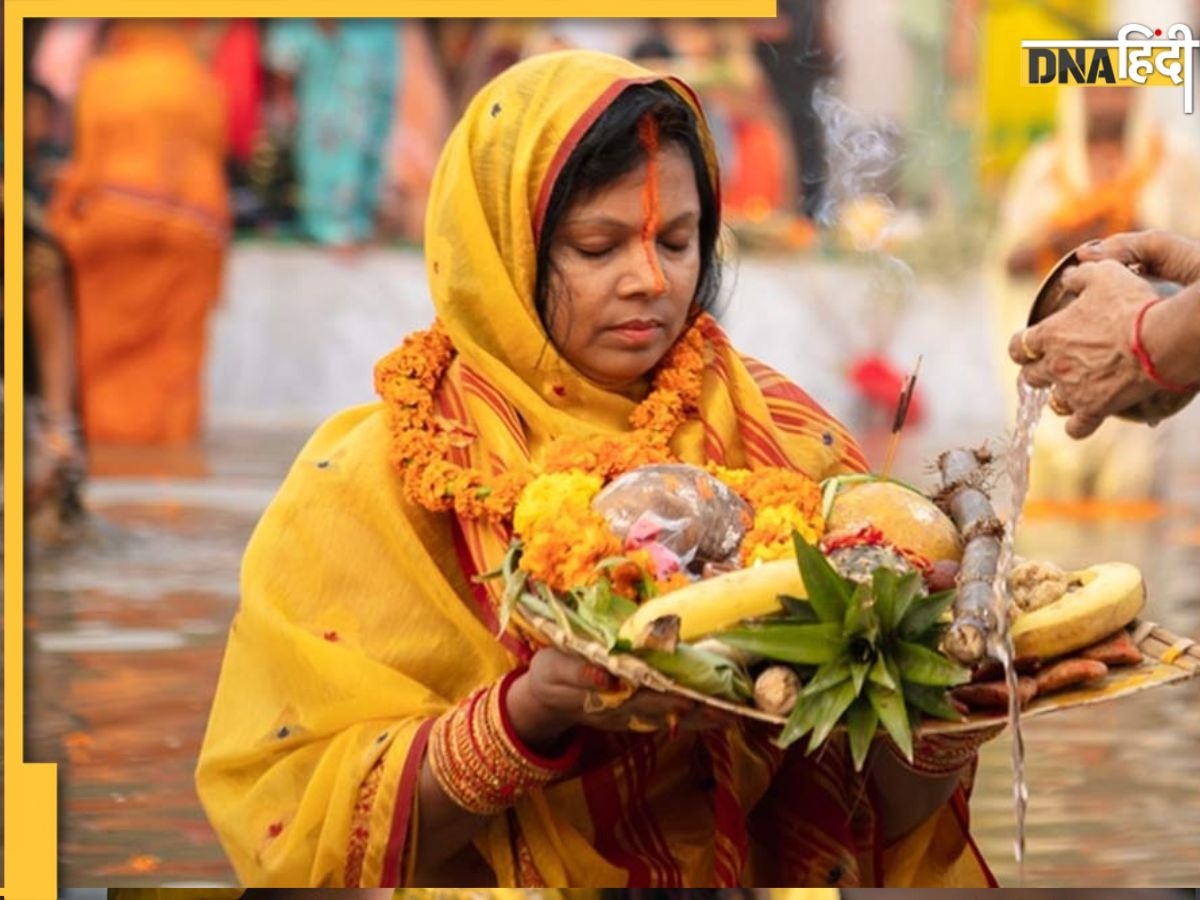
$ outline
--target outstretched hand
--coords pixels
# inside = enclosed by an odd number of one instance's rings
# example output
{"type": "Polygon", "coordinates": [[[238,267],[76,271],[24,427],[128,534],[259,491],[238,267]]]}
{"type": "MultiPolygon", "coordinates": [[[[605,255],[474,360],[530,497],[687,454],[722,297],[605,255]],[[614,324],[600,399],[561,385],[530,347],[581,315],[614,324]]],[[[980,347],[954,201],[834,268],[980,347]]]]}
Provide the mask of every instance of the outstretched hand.
{"type": "MultiPolygon", "coordinates": [[[[1145,376],[1131,348],[1133,323],[1140,306],[1156,296],[1153,288],[1124,264],[1108,258],[1098,262],[1085,262],[1063,273],[1062,287],[1078,296],[1071,304],[1038,324],[1014,335],[1009,344],[1009,356],[1022,367],[1022,376],[1031,386],[1052,388],[1051,408],[1067,418],[1066,433],[1078,439],[1092,434],[1106,417],[1126,409],[1155,392],[1157,387],[1145,376]]],[[[1149,252],[1144,241],[1128,241],[1111,245],[1125,254],[1149,252]]],[[[1159,244],[1152,244],[1154,265],[1177,266],[1173,256],[1164,257],[1159,244]]],[[[1143,255],[1136,258],[1147,261],[1152,257],[1143,255]]]]}

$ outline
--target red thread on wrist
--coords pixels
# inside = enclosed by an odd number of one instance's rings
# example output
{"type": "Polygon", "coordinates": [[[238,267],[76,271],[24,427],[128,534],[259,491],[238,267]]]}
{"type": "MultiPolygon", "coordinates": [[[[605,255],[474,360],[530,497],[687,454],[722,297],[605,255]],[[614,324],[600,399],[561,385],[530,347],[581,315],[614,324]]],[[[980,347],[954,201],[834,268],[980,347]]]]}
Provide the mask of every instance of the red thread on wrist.
{"type": "Polygon", "coordinates": [[[1167,380],[1158,372],[1150,356],[1143,343],[1141,333],[1144,316],[1151,306],[1159,302],[1162,298],[1154,297],[1147,300],[1139,309],[1135,317],[1132,330],[1131,351],[1138,361],[1143,372],[1149,380],[1162,389],[1174,393],[1188,393],[1193,392],[1200,388],[1199,384],[1181,385],[1167,380]]]}

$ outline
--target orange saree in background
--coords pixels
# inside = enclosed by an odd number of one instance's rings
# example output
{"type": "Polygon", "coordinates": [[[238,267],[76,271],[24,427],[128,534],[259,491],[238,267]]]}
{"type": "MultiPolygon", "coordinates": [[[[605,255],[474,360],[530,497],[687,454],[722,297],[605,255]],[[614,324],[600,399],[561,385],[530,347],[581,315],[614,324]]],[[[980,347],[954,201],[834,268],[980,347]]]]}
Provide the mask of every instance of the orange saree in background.
{"type": "Polygon", "coordinates": [[[223,174],[226,124],[221,90],[177,30],[168,24],[119,22],[113,29],[110,50],[90,64],[79,92],[75,155],[54,196],[50,222],[71,260],[76,280],[83,426],[90,442],[183,443],[195,438],[201,414],[201,381],[208,315],[218,297],[229,225],[228,197],[223,174]]]}
{"type": "MultiPolygon", "coordinates": [[[[384,411],[377,405],[345,411],[324,424],[307,444],[252,539],[243,568],[243,600],[233,626],[197,774],[199,795],[244,884],[387,885],[403,884],[415,852],[416,782],[432,721],[478,686],[492,683],[529,659],[532,649],[511,632],[497,637],[494,593],[469,578],[497,565],[509,539],[502,529],[412,506],[387,458],[391,439],[384,411]]],[[[746,722],[728,730],[678,736],[584,732],[581,760],[570,776],[494,817],[473,845],[496,884],[507,886],[678,886],[910,884],[985,885],[986,875],[965,835],[962,795],[899,846],[883,848],[869,792],[838,744],[814,759],[773,747],[769,730],[746,722]]],[[[465,438],[453,461],[496,473],[531,464],[557,434],[626,433],[633,401],[595,386],[572,369],[547,341],[533,306],[537,236],[555,177],[587,128],[624,87],[658,77],[612,56],[566,51],[517,64],[481,91],[448,141],[435,179],[426,230],[427,270],[437,312],[459,352],[436,392],[437,411],[465,438]]],[[[843,428],[786,378],[732,348],[719,325],[705,318],[705,373],[699,414],[677,430],[672,447],[684,462],[789,466],[817,478],[866,465],[843,428]]],[[[689,89],[670,82],[694,106],[689,89]]]]}

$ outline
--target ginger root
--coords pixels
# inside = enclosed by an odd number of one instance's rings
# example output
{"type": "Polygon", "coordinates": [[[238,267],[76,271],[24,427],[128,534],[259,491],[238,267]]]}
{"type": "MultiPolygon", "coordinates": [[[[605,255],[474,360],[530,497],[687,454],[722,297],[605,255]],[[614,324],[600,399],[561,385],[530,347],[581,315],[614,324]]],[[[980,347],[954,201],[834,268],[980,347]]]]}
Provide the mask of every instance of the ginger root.
{"type": "Polygon", "coordinates": [[[799,676],[789,666],[773,665],[763,670],[756,679],[754,689],[754,699],[756,706],[766,712],[781,716],[789,714],[798,700],[801,687],[799,676]]]}
{"type": "Polygon", "coordinates": [[[1061,598],[1071,586],[1072,582],[1071,576],[1053,563],[1035,560],[1028,560],[1020,563],[1011,570],[1008,579],[1008,585],[1013,601],[1017,608],[1024,612],[1030,612],[1052,604],[1061,598]]]}

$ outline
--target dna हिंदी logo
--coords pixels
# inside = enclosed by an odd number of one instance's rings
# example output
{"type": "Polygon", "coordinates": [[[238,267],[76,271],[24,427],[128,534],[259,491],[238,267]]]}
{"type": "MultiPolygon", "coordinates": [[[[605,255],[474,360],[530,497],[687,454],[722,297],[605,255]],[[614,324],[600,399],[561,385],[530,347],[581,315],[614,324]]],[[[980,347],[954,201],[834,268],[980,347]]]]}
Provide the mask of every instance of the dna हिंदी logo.
{"type": "Polygon", "coordinates": [[[1194,105],[1193,86],[1194,52],[1200,45],[1186,24],[1175,24],[1165,30],[1129,23],[1121,28],[1115,40],[1086,40],[1064,41],[1029,40],[1020,43],[1025,58],[1024,83],[1034,85],[1049,83],[1124,86],[1183,86],[1185,114],[1192,114],[1194,105]]]}

